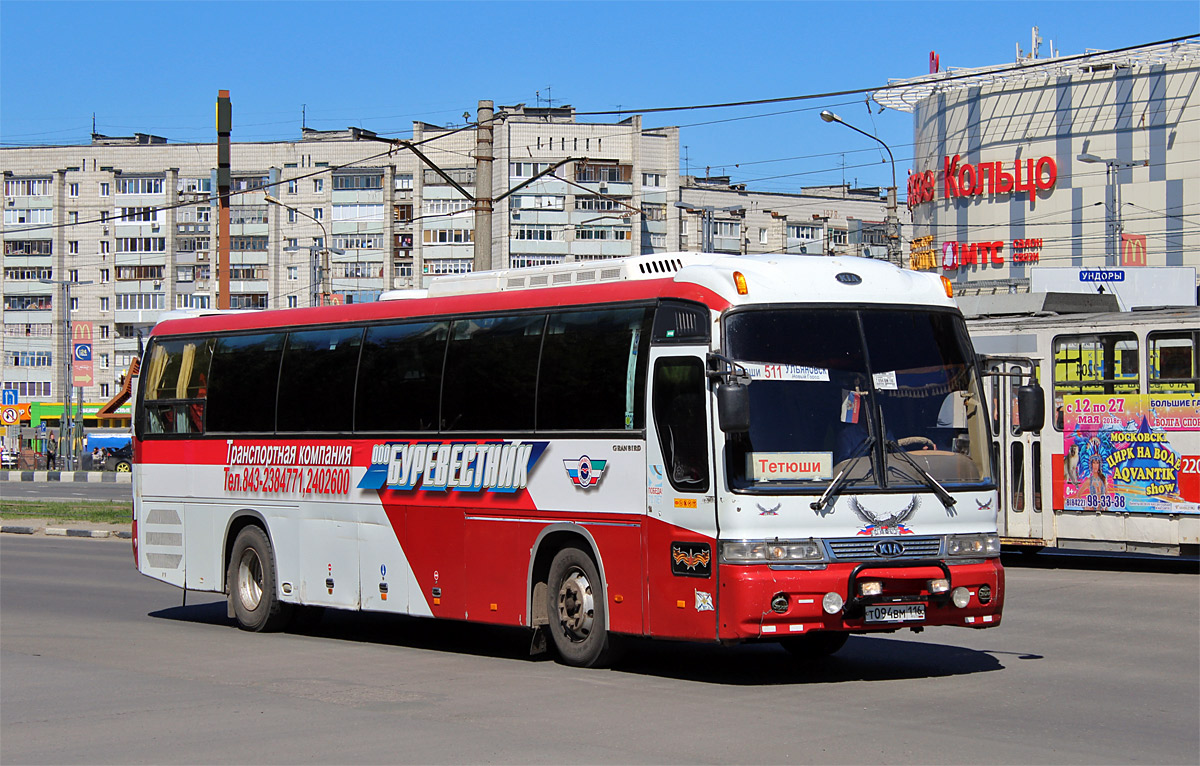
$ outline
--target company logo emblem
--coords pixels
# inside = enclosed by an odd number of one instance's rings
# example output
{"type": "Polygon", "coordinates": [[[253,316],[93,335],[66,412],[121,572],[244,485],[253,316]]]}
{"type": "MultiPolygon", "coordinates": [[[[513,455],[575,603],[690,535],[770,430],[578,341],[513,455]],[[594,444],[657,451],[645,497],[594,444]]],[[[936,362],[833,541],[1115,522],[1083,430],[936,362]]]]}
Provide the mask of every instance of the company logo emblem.
{"type": "Polygon", "coordinates": [[[890,558],[902,555],[905,549],[902,543],[891,540],[885,540],[875,544],[874,549],[880,556],[890,558]]]}
{"type": "Polygon", "coordinates": [[[781,507],[781,503],[768,509],[759,504],[755,504],[762,516],[777,516],[781,507]]]}
{"type": "Polygon", "coordinates": [[[848,272],[842,272],[837,274],[835,278],[842,284],[853,285],[861,284],[862,280],[860,276],[856,274],[848,272]]]}
{"type": "Polygon", "coordinates": [[[544,441],[490,441],[486,442],[388,442],[373,445],[371,462],[358,485],[359,489],[491,492],[510,493],[525,489],[531,472],[549,443],[544,441]]]}
{"type": "Polygon", "coordinates": [[[573,484],[584,489],[588,489],[598,484],[607,464],[608,460],[594,460],[585,455],[578,459],[563,459],[564,467],[573,484]]]}

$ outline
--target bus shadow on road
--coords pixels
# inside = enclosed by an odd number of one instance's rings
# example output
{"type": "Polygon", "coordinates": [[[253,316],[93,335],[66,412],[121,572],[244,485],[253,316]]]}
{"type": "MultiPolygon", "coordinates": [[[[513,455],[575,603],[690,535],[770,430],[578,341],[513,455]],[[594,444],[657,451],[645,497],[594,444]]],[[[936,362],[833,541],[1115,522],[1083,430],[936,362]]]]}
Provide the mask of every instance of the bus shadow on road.
{"type": "MultiPolygon", "coordinates": [[[[834,656],[801,661],[776,644],[765,643],[730,646],[622,637],[617,640],[620,649],[610,671],[711,684],[746,686],[882,681],[967,675],[1004,670],[1005,662],[1041,659],[1038,654],[1007,654],[885,635],[850,637],[845,647],[834,656]]],[[[325,640],[362,643],[462,655],[531,662],[553,659],[552,653],[530,657],[531,632],[518,628],[393,615],[327,610],[318,617],[306,614],[282,635],[325,640]]],[[[228,618],[223,600],[173,607],[149,613],[154,618],[237,629],[235,621],[228,618]]]]}

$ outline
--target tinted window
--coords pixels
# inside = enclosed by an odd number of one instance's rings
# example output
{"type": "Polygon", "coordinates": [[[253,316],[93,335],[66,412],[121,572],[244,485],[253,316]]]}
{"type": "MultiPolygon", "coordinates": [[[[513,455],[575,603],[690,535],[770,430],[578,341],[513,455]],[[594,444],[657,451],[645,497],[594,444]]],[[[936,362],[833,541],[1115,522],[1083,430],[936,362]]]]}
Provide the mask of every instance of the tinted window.
{"type": "Polygon", "coordinates": [[[274,432],[276,394],[284,333],[225,336],[217,340],[212,359],[208,393],[207,425],[209,431],[234,432],[274,432]]]}
{"type": "Polygon", "coordinates": [[[291,333],[287,337],[279,379],[277,431],[324,431],[347,432],[351,430],[354,404],[354,385],[362,333],[360,328],[333,328],[291,333]]]}
{"type": "Polygon", "coordinates": [[[648,307],[552,314],[548,322],[538,385],[537,429],[546,430],[639,429],[644,427],[644,397],[647,356],[650,336],[647,330],[651,312],[648,307]]]}
{"type": "Polygon", "coordinates": [[[415,431],[436,429],[444,356],[449,326],[447,322],[421,322],[368,328],[361,357],[356,404],[355,429],[359,431],[415,431]]]}
{"type": "Polygon", "coordinates": [[[499,317],[474,317],[453,322],[447,355],[441,417],[443,430],[497,431],[502,430],[532,430],[534,426],[534,410],[539,354],[545,317],[541,315],[499,317]]]}
{"type": "Polygon", "coordinates": [[[705,375],[704,364],[700,359],[691,357],[664,357],[656,360],[653,395],[654,417],[668,478],[676,490],[704,492],[709,486],[707,427],[705,409],[705,375]]]}
{"type": "Polygon", "coordinates": [[[184,340],[154,341],[146,355],[146,366],[143,385],[144,429],[148,434],[200,433],[205,430],[204,414],[209,368],[213,345],[213,339],[188,339],[184,340]]]}

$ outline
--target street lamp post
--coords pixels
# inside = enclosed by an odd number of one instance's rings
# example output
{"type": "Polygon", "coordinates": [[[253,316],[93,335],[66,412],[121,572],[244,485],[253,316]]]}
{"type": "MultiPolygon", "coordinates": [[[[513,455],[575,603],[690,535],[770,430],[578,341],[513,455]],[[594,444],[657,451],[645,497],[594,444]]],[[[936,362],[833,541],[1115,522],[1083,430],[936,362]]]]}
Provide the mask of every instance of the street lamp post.
{"type": "MultiPolygon", "coordinates": [[[[346,253],[342,249],[334,248],[329,245],[328,233],[322,221],[265,193],[264,197],[267,202],[284,208],[306,217],[316,223],[322,232],[322,239],[320,247],[311,244],[308,248],[311,258],[314,254],[320,257],[318,268],[319,272],[320,294],[319,305],[328,305],[332,294],[331,283],[331,274],[329,258],[331,253],[340,255],[346,253]]],[[[283,247],[284,251],[292,252],[304,249],[299,247],[283,247]]]]}
{"type": "Polygon", "coordinates": [[[894,157],[890,147],[878,137],[864,131],[846,122],[837,115],[825,109],[819,114],[822,120],[828,123],[836,122],[874,140],[882,145],[888,154],[891,165],[892,183],[888,190],[887,211],[887,218],[886,222],[888,243],[887,244],[888,260],[894,263],[898,266],[902,266],[897,198],[896,174],[894,157]]]}
{"type": "Polygon", "coordinates": [[[74,358],[73,337],[71,318],[71,286],[92,284],[92,280],[82,281],[39,279],[42,284],[56,285],[62,288],[63,300],[64,334],[63,353],[66,359],[64,408],[59,430],[59,448],[61,453],[64,442],[67,446],[64,456],[68,470],[75,470],[77,458],[75,447],[75,421],[82,418],[83,388],[79,388],[77,412],[72,418],[73,362],[74,358]]]}
{"type": "Polygon", "coordinates": [[[1123,230],[1121,192],[1118,174],[1118,170],[1141,166],[1149,166],[1149,160],[1132,161],[1104,158],[1088,153],[1081,153],[1076,157],[1080,162],[1106,165],[1106,232],[1105,267],[1115,267],[1121,265],[1120,249],[1123,230]]]}

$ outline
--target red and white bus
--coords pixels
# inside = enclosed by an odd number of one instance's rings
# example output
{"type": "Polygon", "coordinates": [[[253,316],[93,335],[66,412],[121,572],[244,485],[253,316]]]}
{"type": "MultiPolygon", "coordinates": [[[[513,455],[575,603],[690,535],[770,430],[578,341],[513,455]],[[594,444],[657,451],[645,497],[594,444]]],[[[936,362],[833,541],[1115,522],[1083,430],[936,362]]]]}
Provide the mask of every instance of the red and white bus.
{"type": "Polygon", "coordinates": [[[939,278],[859,258],[737,256],[682,253],[463,275],[436,280],[423,297],[341,306],[217,315],[161,321],[146,348],[135,416],[134,553],[141,573],[191,590],[229,593],[230,614],[247,630],[279,629],[299,607],[336,607],[522,626],[545,632],[565,663],[591,667],[606,661],[612,636],[621,634],[716,642],[777,641],[802,654],[836,652],[848,635],[941,625],[986,628],[1000,623],[1004,593],[996,521],[996,492],[979,368],[961,315],[939,278]]]}

